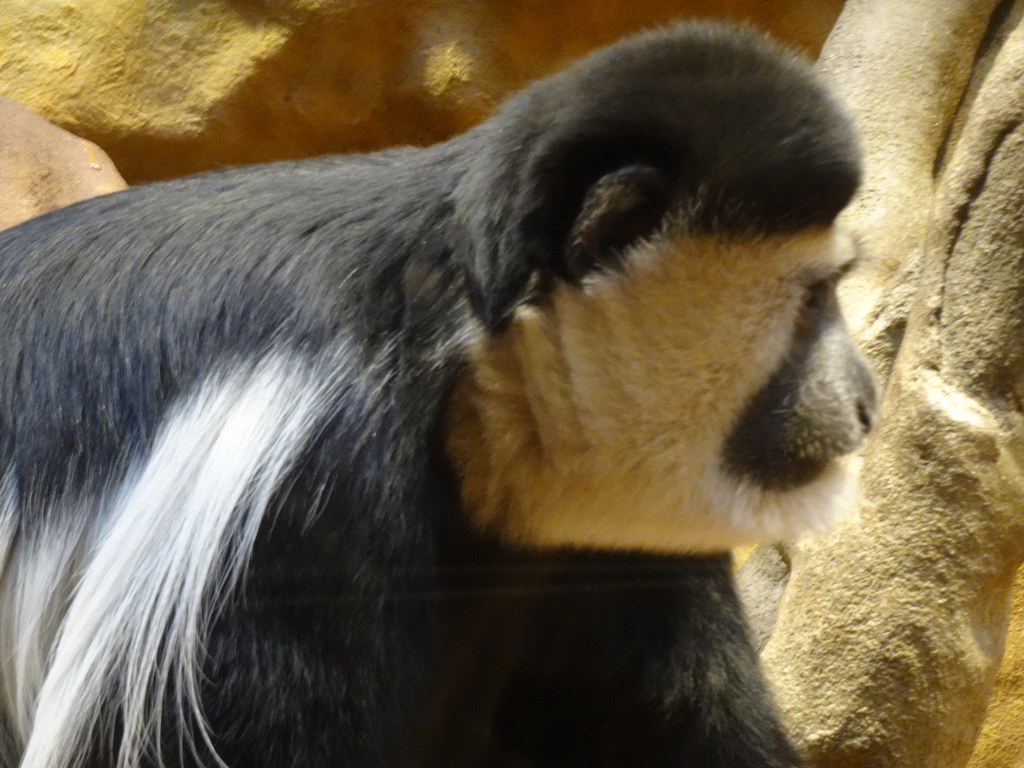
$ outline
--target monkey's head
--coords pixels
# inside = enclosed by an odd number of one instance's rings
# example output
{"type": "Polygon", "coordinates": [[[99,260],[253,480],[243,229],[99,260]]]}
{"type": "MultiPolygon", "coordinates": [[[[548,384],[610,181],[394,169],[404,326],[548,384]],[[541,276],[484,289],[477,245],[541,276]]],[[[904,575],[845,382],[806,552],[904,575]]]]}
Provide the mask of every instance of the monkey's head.
{"type": "Polygon", "coordinates": [[[875,413],[872,377],[850,340],[836,297],[836,283],[853,262],[853,247],[833,223],[858,186],[860,153],[849,121],[805,63],[751,33],[715,25],[693,25],[626,40],[536,85],[516,97],[476,134],[481,149],[456,191],[455,204],[466,238],[461,252],[475,309],[487,329],[451,399],[448,442],[467,512],[477,525],[510,540],[541,546],[593,546],[671,551],[704,550],[785,537],[827,522],[849,502],[851,480],[843,457],[859,446],[875,413]]]}

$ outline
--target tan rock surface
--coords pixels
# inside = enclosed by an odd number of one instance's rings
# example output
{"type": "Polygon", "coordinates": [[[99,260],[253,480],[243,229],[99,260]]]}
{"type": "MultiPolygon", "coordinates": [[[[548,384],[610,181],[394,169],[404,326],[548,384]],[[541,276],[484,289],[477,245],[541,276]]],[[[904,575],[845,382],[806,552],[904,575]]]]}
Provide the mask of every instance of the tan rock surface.
{"type": "Polygon", "coordinates": [[[106,154],[93,143],[74,136],[50,123],[12,100],[0,97],[0,182],[0,230],[45,212],[84,199],[125,188],[125,183],[106,154]]]}
{"type": "Polygon", "coordinates": [[[815,54],[842,6],[841,0],[549,0],[390,0],[280,0],[268,2],[94,0],[44,3],[37,0],[4,0],[0,18],[0,93],[18,100],[59,125],[104,147],[130,182],[170,177],[219,166],[341,151],[366,150],[395,144],[435,142],[478,121],[510,90],[628,32],[684,17],[713,16],[752,21],[815,54]]]}
{"type": "Polygon", "coordinates": [[[1024,571],[1019,570],[1014,584],[1010,623],[1007,636],[1003,662],[998,672],[983,728],[968,766],[972,768],[1024,768],[1024,571]]]}
{"type": "Polygon", "coordinates": [[[830,534],[750,556],[741,573],[746,593],[767,601],[784,586],[775,611],[761,605],[758,635],[765,642],[763,658],[787,720],[816,767],[954,768],[968,764],[1002,657],[1013,574],[1024,556],[1024,425],[1020,402],[1024,384],[1024,218],[1024,129],[1024,33],[1015,4],[973,0],[850,0],[822,56],[825,69],[858,114],[865,138],[869,174],[863,193],[848,216],[874,258],[851,288],[858,331],[886,385],[879,428],[864,451],[863,500],[855,516],[830,534]]]}

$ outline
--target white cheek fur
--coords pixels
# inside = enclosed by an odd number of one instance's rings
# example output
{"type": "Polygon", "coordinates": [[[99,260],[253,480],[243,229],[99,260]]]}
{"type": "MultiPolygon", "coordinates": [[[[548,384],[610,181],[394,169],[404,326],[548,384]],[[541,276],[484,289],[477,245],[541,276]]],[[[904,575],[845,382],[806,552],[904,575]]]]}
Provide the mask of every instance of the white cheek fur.
{"type": "Polygon", "coordinates": [[[830,464],[820,477],[799,488],[783,492],[763,489],[755,484],[732,476],[714,466],[699,473],[634,471],[628,474],[608,473],[584,483],[571,479],[563,488],[553,482],[546,485],[542,512],[519,519],[500,532],[508,539],[527,546],[558,547],[589,547],[615,550],[630,549],[666,553],[712,552],[753,543],[792,539],[808,531],[823,530],[852,510],[859,486],[856,479],[857,461],[849,456],[830,464]]]}
{"type": "Polygon", "coordinates": [[[462,475],[465,506],[477,524],[511,540],[531,546],[629,548],[667,552],[711,551],[759,541],[785,539],[826,525],[848,507],[856,491],[846,462],[834,464],[807,486],[784,492],[770,491],[721,470],[721,443],[750,398],[774,370],[790,345],[793,321],[804,294],[793,276],[835,261],[836,233],[827,230],[773,240],[730,243],[662,239],[638,246],[625,272],[592,279],[582,291],[557,291],[550,306],[522,313],[506,335],[481,348],[471,373],[456,392],[449,448],[462,475]]]}
{"type": "Polygon", "coordinates": [[[822,531],[853,511],[859,490],[860,457],[850,456],[833,461],[818,478],[798,488],[785,491],[766,490],[755,484],[725,476],[719,471],[716,478],[710,479],[707,485],[712,509],[729,510],[729,524],[736,538],[731,543],[731,547],[768,541],[791,540],[809,531],[822,531]]]}

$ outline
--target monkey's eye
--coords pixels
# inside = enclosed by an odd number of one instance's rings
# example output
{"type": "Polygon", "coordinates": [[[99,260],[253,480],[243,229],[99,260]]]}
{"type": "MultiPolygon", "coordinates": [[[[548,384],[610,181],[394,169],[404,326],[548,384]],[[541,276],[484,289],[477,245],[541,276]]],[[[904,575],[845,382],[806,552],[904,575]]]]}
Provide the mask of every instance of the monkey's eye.
{"type": "Polygon", "coordinates": [[[817,280],[805,288],[804,301],[804,311],[812,314],[820,311],[826,307],[834,291],[839,278],[838,274],[817,280]]]}
{"type": "Polygon", "coordinates": [[[825,275],[819,275],[804,288],[804,311],[808,314],[814,314],[827,308],[834,299],[838,283],[855,267],[859,260],[858,258],[852,258],[825,275]]]}

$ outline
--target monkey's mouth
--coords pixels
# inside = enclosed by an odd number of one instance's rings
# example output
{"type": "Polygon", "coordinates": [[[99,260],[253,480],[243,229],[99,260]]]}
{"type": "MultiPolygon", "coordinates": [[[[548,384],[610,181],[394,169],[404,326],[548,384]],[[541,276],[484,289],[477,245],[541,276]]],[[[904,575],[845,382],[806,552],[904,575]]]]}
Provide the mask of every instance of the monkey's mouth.
{"type": "MultiPolygon", "coordinates": [[[[768,452],[747,464],[742,471],[743,476],[751,480],[764,489],[781,492],[793,490],[808,484],[819,478],[842,454],[815,457],[779,452],[768,452]]],[[[733,472],[736,470],[730,466],[733,472]]]]}
{"type": "Polygon", "coordinates": [[[811,426],[798,418],[784,419],[766,419],[749,415],[740,421],[726,442],[723,458],[724,467],[729,474],[751,481],[766,490],[785,492],[800,488],[818,479],[841,458],[855,451],[862,443],[871,424],[861,417],[856,423],[843,419],[826,420],[811,426]]]}

